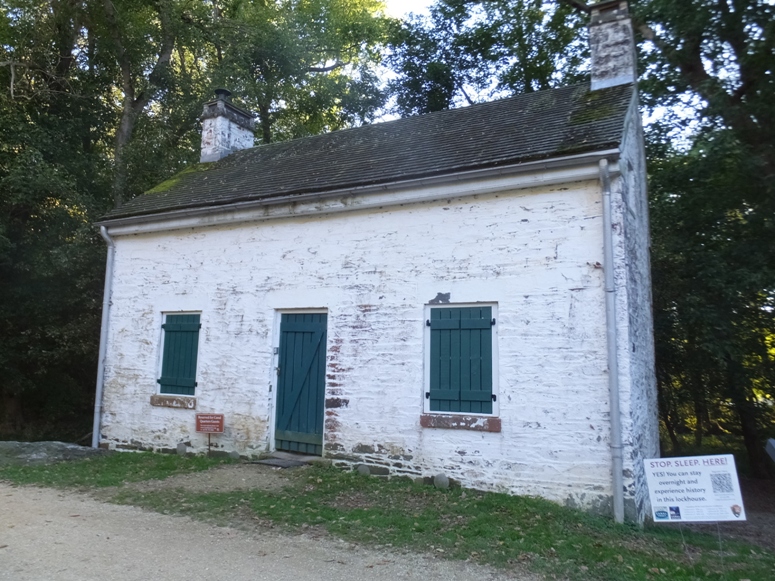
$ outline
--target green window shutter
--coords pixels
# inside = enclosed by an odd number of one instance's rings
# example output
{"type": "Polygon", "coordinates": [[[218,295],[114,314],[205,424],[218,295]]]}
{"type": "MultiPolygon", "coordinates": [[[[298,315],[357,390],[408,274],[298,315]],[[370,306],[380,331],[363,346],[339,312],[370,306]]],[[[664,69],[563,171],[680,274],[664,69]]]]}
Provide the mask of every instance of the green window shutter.
{"type": "Polygon", "coordinates": [[[199,330],[201,326],[200,321],[200,315],[167,315],[165,322],[162,326],[164,330],[164,341],[161,378],[156,381],[160,384],[160,393],[165,394],[194,395],[196,384],[195,378],[197,361],[199,330]]]}
{"type": "Polygon", "coordinates": [[[471,413],[492,413],[492,307],[466,307],[462,308],[443,308],[431,309],[430,330],[431,335],[430,358],[430,410],[471,413]]]}

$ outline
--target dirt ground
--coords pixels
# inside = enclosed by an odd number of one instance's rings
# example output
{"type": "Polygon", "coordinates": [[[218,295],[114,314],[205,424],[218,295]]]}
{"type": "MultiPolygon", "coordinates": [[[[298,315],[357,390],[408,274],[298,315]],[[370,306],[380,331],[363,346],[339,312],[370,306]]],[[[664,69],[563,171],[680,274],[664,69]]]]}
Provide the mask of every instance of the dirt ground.
{"type": "MultiPolygon", "coordinates": [[[[433,556],[361,547],[325,536],[282,534],[272,530],[220,527],[178,516],[169,516],[102,502],[85,494],[30,487],[15,487],[0,482],[0,581],[146,581],[151,578],[172,581],[206,581],[228,579],[232,581],[294,581],[367,579],[371,580],[462,581],[472,579],[487,581],[513,580],[536,581],[532,575],[496,570],[471,563],[438,559],[433,556]]],[[[197,481],[201,474],[175,478],[175,483],[196,490],[223,490],[248,487],[260,480],[263,485],[276,486],[281,475],[249,465],[220,468],[206,474],[205,482],[197,481]]],[[[158,483],[145,483],[134,487],[151,491],[158,483]]]]}
{"type": "Polygon", "coordinates": [[[717,528],[716,524],[699,525],[691,525],[690,528],[716,535],[719,530],[722,539],[741,539],[756,544],[775,552],[775,481],[769,480],[757,480],[740,477],[739,479],[747,520],[743,522],[731,522],[720,523],[717,528]]]}
{"type": "MultiPolygon", "coordinates": [[[[95,581],[164,579],[168,581],[226,579],[233,581],[269,579],[275,580],[360,579],[460,580],[473,579],[534,581],[538,578],[524,572],[500,571],[470,563],[444,560],[435,556],[356,546],[309,528],[301,534],[286,534],[260,524],[237,521],[224,528],[178,516],[163,515],[105,502],[117,489],[88,494],[0,484],[0,581],[95,581]]],[[[259,464],[235,464],[216,467],[208,471],[174,476],[163,481],[147,481],[125,485],[132,490],[151,492],[167,489],[182,489],[198,493],[258,489],[275,491],[285,486],[298,468],[287,470],[259,464]]],[[[740,479],[748,521],[720,524],[722,539],[741,538],[775,551],[775,482],[740,479]]],[[[695,525],[691,527],[716,533],[716,525],[695,525]]]]}

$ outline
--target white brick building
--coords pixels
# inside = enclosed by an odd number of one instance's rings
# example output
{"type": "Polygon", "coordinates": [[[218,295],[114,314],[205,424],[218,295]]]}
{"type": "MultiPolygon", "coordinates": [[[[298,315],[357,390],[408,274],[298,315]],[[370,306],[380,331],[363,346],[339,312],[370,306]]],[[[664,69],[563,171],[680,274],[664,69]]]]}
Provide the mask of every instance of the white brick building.
{"type": "MultiPolygon", "coordinates": [[[[95,415],[95,444],[117,448],[174,449],[183,442],[196,451],[206,450],[207,435],[195,433],[195,412],[224,413],[225,433],[213,439],[220,449],[250,456],[279,449],[321,454],[343,464],[367,464],[377,471],[418,476],[443,472],[466,486],[540,496],[587,509],[626,511],[630,518],[642,520],[648,507],[641,459],[658,455],[644,158],[636,89],[616,68],[608,77],[583,85],[231,153],[230,133],[244,146],[248,118],[222,96],[205,110],[227,112],[204,119],[203,160],[216,160],[187,171],[109,214],[101,224],[110,248],[98,398],[95,415]]],[[[628,24],[615,2],[597,26],[628,24]]]]}

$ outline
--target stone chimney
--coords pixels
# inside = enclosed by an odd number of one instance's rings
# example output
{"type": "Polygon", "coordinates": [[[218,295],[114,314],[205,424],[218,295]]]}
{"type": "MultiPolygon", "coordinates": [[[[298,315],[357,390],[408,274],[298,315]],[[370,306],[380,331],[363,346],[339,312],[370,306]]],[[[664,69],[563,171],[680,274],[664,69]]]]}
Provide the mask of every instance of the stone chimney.
{"type": "Polygon", "coordinates": [[[218,89],[215,91],[217,98],[213,101],[205,103],[202,115],[202,133],[200,162],[209,162],[216,161],[238,150],[254,147],[254,121],[250,113],[232,104],[230,99],[231,93],[225,89],[218,89]]]}
{"type": "Polygon", "coordinates": [[[623,84],[635,83],[637,78],[637,68],[632,24],[628,10],[627,0],[605,0],[588,6],[591,16],[589,30],[589,38],[591,53],[591,89],[595,90],[623,84]]]}

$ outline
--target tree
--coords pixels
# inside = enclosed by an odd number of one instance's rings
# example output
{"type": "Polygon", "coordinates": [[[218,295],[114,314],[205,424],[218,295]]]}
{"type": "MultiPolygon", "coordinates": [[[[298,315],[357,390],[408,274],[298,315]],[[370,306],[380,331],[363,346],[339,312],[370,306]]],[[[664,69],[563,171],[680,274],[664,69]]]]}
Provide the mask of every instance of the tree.
{"type": "Polygon", "coordinates": [[[775,396],[775,360],[773,348],[775,333],[775,298],[772,292],[775,268],[771,244],[761,238],[758,217],[744,200],[757,196],[762,185],[751,173],[758,167],[732,133],[713,131],[687,152],[670,152],[664,156],[652,154],[651,202],[654,243],[652,248],[658,373],[661,415],[676,450],[682,446],[677,434],[685,425],[693,426],[696,446],[701,445],[703,433],[734,434],[744,440],[753,475],[764,476],[768,473],[761,435],[775,429],[772,407],[775,396]]]}
{"type": "Polygon", "coordinates": [[[246,103],[252,108],[257,87],[269,87],[266,121],[273,139],[321,131],[367,120],[380,99],[370,67],[375,63],[380,28],[379,5],[371,0],[235,1],[221,7],[211,2],[181,2],[173,0],[0,0],[0,235],[0,436],[76,438],[88,431],[93,400],[105,250],[93,223],[113,205],[142,192],[198,159],[201,105],[215,87],[246,73],[246,103]],[[242,56],[251,56],[244,63],[270,63],[271,76],[248,78],[242,56]],[[272,59],[261,60],[262,50],[272,51],[272,59]]]}
{"type": "Polygon", "coordinates": [[[215,61],[211,63],[215,82],[231,87],[246,107],[257,112],[259,124],[259,137],[263,143],[334,130],[369,121],[383,102],[374,68],[380,59],[380,47],[386,31],[386,20],[379,16],[382,5],[378,0],[282,0],[263,2],[242,0],[226,3],[220,7],[213,29],[213,41],[217,48],[215,61]]]}
{"type": "Polygon", "coordinates": [[[775,79],[775,5],[765,0],[735,0],[670,2],[663,0],[641,0],[632,3],[638,30],[642,33],[642,91],[649,109],[671,111],[650,128],[654,252],[653,256],[658,373],[662,417],[675,447],[681,444],[675,431],[691,423],[698,444],[704,433],[714,429],[736,434],[745,444],[753,475],[766,476],[769,470],[763,451],[764,434],[773,434],[773,363],[772,338],[775,334],[775,255],[772,251],[775,209],[775,79]]]}
{"type": "Polygon", "coordinates": [[[539,0],[439,0],[431,9],[430,18],[416,17],[394,28],[391,37],[391,54],[386,58],[398,77],[390,83],[391,92],[395,95],[398,112],[403,115],[420,114],[511,94],[525,93],[578,82],[584,78],[584,68],[587,55],[584,20],[571,6],[539,0]]]}
{"type": "Polygon", "coordinates": [[[34,428],[43,436],[54,434],[75,437],[85,434],[91,398],[84,386],[92,383],[99,315],[100,264],[104,259],[104,249],[89,224],[89,219],[109,207],[92,194],[107,186],[102,144],[108,135],[98,122],[107,112],[98,95],[104,79],[87,65],[88,57],[69,52],[74,32],[85,24],[82,3],[25,1],[4,4],[5,19],[0,27],[3,66],[0,70],[0,282],[0,367],[4,376],[0,386],[0,434],[13,433],[32,438],[34,428]]]}
{"type": "MultiPolygon", "coordinates": [[[[755,158],[766,176],[775,176],[775,103],[772,98],[775,93],[774,65],[775,61],[775,4],[767,0],[720,0],[713,2],[690,0],[679,2],[668,0],[637,0],[632,2],[639,29],[645,41],[643,85],[652,105],[677,106],[690,101],[695,107],[700,121],[706,126],[731,130],[736,138],[755,158]]],[[[759,200],[767,192],[761,192],[753,196],[759,200]]]]}
{"type": "Polygon", "coordinates": [[[99,54],[105,64],[111,66],[114,59],[117,64],[121,95],[121,116],[115,135],[114,161],[115,167],[112,188],[114,204],[120,206],[125,195],[127,180],[127,165],[125,151],[131,139],[137,120],[149,104],[168,82],[169,67],[176,42],[175,22],[176,16],[172,0],[123,0],[103,0],[101,13],[96,25],[101,27],[99,54]]]}

